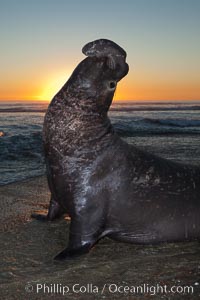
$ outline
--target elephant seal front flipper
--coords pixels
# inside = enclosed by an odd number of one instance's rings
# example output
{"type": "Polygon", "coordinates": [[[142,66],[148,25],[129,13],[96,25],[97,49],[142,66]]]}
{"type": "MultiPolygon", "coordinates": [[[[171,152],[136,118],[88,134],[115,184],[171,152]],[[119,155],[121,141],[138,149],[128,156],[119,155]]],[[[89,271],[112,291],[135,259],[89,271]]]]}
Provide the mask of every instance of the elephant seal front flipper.
{"type": "Polygon", "coordinates": [[[56,193],[55,188],[53,184],[53,180],[51,174],[50,168],[48,162],[46,162],[47,176],[48,185],[51,192],[51,196],[49,206],[47,215],[35,213],[32,213],[31,216],[33,218],[40,221],[52,221],[57,219],[61,217],[65,212],[63,208],[61,206],[58,201],[54,200],[56,199],[56,193]]]}
{"type": "Polygon", "coordinates": [[[61,217],[64,213],[63,209],[60,206],[58,202],[54,200],[52,196],[51,197],[50,204],[49,206],[47,215],[42,214],[34,213],[31,214],[31,217],[37,220],[44,221],[52,221],[61,217]]]}
{"type": "Polygon", "coordinates": [[[54,260],[60,261],[65,260],[69,260],[74,259],[74,258],[87,253],[90,251],[91,247],[91,245],[89,244],[85,244],[87,245],[82,246],[79,248],[72,249],[68,248],[68,247],[61,252],[57,255],[54,258],[54,260]]]}

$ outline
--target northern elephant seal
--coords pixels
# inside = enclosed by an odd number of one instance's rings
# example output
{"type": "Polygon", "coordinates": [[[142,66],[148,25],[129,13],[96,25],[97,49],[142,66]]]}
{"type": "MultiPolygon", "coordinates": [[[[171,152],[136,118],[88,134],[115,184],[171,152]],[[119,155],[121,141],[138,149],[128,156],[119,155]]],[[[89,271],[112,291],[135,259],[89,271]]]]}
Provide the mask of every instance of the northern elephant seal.
{"type": "Polygon", "coordinates": [[[128,72],[128,66],[126,62],[126,52],[114,42],[104,39],[100,39],[86,45],[82,51],[89,56],[78,65],[67,82],[54,98],[50,104],[45,117],[43,135],[49,186],[52,195],[47,216],[33,214],[34,218],[52,220],[67,212],[71,218],[68,247],[54,258],[59,259],[67,259],[88,252],[91,248],[100,238],[107,236],[118,240],[142,244],[196,239],[200,238],[200,172],[198,168],[181,165],[144,152],[125,142],[115,133],[107,115],[117,84],[128,72]]]}

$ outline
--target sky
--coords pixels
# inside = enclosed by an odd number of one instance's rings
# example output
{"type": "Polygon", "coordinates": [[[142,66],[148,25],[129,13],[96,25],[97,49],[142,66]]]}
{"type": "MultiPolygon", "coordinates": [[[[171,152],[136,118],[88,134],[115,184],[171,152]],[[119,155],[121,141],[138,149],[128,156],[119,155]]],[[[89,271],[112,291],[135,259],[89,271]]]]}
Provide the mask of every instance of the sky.
{"type": "Polygon", "coordinates": [[[50,100],[67,80],[79,62],[85,58],[81,51],[82,47],[90,41],[101,38],[111,39],[125,49],[129,66],[129,73],[118,85],[114,100],[200,100],[200,0],[83,0],[0,0],[0,100],[50,100]]]}

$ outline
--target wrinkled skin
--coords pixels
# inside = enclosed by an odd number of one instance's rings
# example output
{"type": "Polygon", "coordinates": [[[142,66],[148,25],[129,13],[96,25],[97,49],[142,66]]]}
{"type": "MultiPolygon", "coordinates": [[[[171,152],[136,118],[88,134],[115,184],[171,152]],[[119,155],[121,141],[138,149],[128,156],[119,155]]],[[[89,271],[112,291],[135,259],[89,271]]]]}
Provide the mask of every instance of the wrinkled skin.
{"type": "Polygon", "coordinates": [[[42,220],[53,220],[68,212],[71,219],[68,247],[54,258],[59,259],[69,259],[75,256],[88,252],[91,248],[100,238],[107,236],[118,240],[135,243],[152,243],[189,240],[200,238],[200,172],[198,168],[181,165],[141,151],[121,140],[114,131],[107,115],[117,84],[128,72],[128,66],[121,56],[118,64],[115,60],[114,69],[108,65],[108,57],[100,57],[90,56],[79,64],[68,81],[53,99],[45,116],[43,135],[49,186],[52,195],[47,216],[32,214],[36,218],[42,220]]]}

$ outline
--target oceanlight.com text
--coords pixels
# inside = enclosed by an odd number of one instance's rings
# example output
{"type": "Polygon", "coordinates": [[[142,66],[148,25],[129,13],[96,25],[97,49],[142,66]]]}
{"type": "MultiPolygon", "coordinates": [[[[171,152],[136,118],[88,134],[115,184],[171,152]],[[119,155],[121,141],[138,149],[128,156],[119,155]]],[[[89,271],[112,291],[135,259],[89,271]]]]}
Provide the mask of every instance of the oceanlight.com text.
{"type": "MultiPolygon", "coordinates": [[[[75,283],[71,285],[64,284],[58,283],[38,283],[34,282],[32,283],[26,283],[25,289],[27,293],[46,294],[55,294],[63,296],[69,294],[110,294],[133,295],[158,295],[169,294],[192,295],[194,292],[195,286],[179,285],[173,285],[171,286],[167,285],[163,285],[157,284],[153,285],[145,283],[140,285],[134,285],[130,284],[130,285],[124,283],[122,284],[110,283],[106,283],[102,286],[98,286],[94,284],[90,283],[84,284],[75,283]]],[[[199,283],[195,283],[194,285],[199,285],[199,283]]]]}

